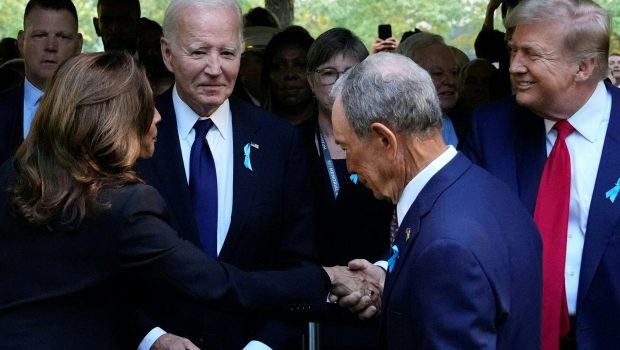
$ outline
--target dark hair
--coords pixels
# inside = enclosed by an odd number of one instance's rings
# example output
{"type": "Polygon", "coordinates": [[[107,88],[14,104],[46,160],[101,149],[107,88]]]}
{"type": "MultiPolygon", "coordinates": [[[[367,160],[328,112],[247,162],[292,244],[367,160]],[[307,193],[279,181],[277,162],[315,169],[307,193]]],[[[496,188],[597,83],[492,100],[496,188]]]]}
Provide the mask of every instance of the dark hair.
{"type": "Polygon", "coordinates": [[[344,28],[333,28],[319,35],[310,47],[307,56],[307,71],[311,72],[315,70],[322,64],[326,62],[335,55],[341,53],[347,56],[354,58],[359,62],[363,61],[369,54],[367,49],[360,39],[349,30],[344,28]]]}
{"type": "Polygon", "coordinates": [[[402,42],[409,37],[413,35],[421,32],[421,30],[415,27],[413,31],[409,30],[410,31],[405,31],[402,35],[400,42],[402,42]]]}
{"type": "Polygon", "coordinates": [[[161,33],[163,37],[163,29],[161,25],[155,21],[150,19],[146,17],[140,17],[139,22],[140,30],[145,30],[147,29],[155,31],[161,33]]]}
{"type": "Polygon", "coordinates": [[[78,25],[78,17],[76,8],[71,0],[30,0],[27,4],[24,13],[23,22],[24,20],[24,27],[28,16],[33,8],[38,8],[54,10],[60,11],[61,10],[65,10],[69,12],[75,18],[76,30],[78,25]]]}
{"type": "Polygon", "coordinates": [[[101,4],[106,2],[110,3],[114,3],[115,2],[119,3],[121,2],[131,4],[134,10],[134,14],[135,18],[140,18],[141,14],[140,0],[98,0],[97,3],[97,9],[99,13],[99,8],[101,4]]]}
{"type": "Polygon", "coordinates": [[[278,18],[272,12],[265,8],[261,7],[256,7],[249,10],[243,17],[243,27],[262,26],[280,28],[280,24],[278,18]]]}
{"type": "Polygon", "coordinates": [[[54,228],[75,228],[88,213],[105,208],[107,204],[98,202],[98,194],[103,189],[141,181],[132,169],[135,162],[141,154],[144,136],[148,133],[154,112],[154,103],[148,80],[133,58],[125,52],[115,51],[78,55],[66,61],[54,74],[41,100],[28,136],[16,152],[14,163],[17,174],[16,181],[9,189],[14,207],[21,218],[34,225],[47,225],[54,228]]]}
{"type": "Polygon", "coordinates": [[[18,47],[16,39],[11,37],[4,37],[0,42],[0,66],[4,62],[8,61],[8,60],[20,57],[20,53],[18,47]]]}

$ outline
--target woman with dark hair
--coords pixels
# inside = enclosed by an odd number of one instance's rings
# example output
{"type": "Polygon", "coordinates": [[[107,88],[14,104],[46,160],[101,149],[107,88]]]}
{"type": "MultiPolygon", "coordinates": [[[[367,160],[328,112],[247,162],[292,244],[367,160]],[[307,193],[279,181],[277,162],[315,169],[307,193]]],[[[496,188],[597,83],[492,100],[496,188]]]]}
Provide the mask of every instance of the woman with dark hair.
{"type": "Polygon", "coordinates": [[[245,273],[209,258],[191,244],[181,240],[168,225],[165,204],[155,189],[143,184],[132,169],[135,161],[152,155],[157,134],[156,124],[160,117],[153,105],[152,93],[145,75],[128,54],[116,52],[77,55],[61,66],[52,79],[41,102],[28,137],[18,150],[13,162],[7,162],[0,170],[0,283],[0,345],[8,349],[119,349],[134,346],[123,333],[140,297],[155,288],[171,288],[211,306],[276,317],[298,314],[309,315],[324,308],[329,277],[320,267],[301,268],[284,272],[245,273]]]}
{"type": "Polygon", "coordinates": [[[290,26],[273,36],[266,47],[263,62],[263,68],[261,74],[261,84],[266,92],[266,97],[263,105],[268,110],[285,119],[294,125],[298,125],[312,118],[315,112],[311,92],[306,75],[306,56],[309,48],[314,40],[304,28],[297,26],[290,26]]]}
{"type": "MultiPolygon", "coordinates": [[[[355,174],[349,174],[347,170],[344,150],[335,142],[331,121],[332,105],[330,94],[333,85],[341,75],[368,56],[368,51],[360,39],[347,29],[334,27],[319,36],[309,49],[307,60],[307,71],[309,84],[316,99],[318,114],[311,127],[302,129],[309,158],[312,162],[311,173],[315,196],[315,210],[317,218],[316,244],[321,265],[346,265],[351,259],[362,258],[372,261],[378,260],[389,248],[389,228],[394,206],[388,202],[375,199],[371,191],[356,182],[355,174]]],[[[376,332],[377,321],[363,323],[354,316],[335,309],[330,320],[322,323],[320,330],[322,344],[336,350],[336,344],[350,343],[350,348],[361,349],[374,349],[377,345],[376,332]]]]}

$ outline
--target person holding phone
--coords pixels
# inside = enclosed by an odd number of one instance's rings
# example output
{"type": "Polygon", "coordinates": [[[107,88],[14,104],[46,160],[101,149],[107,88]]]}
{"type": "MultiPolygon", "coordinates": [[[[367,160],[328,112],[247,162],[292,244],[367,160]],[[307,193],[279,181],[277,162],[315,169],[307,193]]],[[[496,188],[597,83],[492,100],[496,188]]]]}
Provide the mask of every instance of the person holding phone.
{"type": "Polygon", "coordinates": [[[390,24],[380,24],[378,27],[378,37],[375,41],[373,45],[371,50],[373,54],[380,52],[395,52],[397,49],[399,44],[397,39],[392,36],[392,29],[390,24]]]}

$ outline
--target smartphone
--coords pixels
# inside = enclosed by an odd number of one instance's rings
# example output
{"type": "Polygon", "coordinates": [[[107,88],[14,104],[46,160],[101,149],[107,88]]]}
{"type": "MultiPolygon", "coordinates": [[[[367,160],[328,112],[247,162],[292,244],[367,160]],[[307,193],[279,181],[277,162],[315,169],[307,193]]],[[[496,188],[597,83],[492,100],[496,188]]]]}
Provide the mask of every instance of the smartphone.
{"type": "Polygon", "coordinates": [[[387,39],[391,37],[392,37],[392,29],[390,24],[380,24],[378,27],[378,37],[383,40],[387,39]]]}

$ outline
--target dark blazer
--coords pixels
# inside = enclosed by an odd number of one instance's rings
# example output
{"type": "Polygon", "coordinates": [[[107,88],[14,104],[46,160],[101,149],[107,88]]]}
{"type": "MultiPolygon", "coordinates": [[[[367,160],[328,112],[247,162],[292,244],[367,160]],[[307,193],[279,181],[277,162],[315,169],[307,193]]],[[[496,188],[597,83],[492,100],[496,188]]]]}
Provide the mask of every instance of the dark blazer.
{"type": "Polygon", "coordinates": [[[30,226],[15,218],[7,197],[7,163],[0,177],[0,283],[3,287],[0,296],[0,347],[4,349],[77,349],[104,349],[108,350],[135,349],[135,344],[125,344],[125,326],[136,305],[134,301],[153,290],[172,289],[187,297],[215,308],[277,317],[286,316],[310,317],[314,311],[324,311],[329,279],[320,267],[305,267],[285,272],[265,272],[245,273],[236,268],[207,257],[191,243],[181,240],[167,223],[168,214],[164,202],[156,190],[149,186],[138,184],[103,191],[99,201],[110,203],[110,208],[99,214],[87,216],[78,229],[50,231],[43,226],[30,226]]]}
{"type": "Polygon", "coordinates": [[[394,208],[390,202],[375,199],[371,191],[362,184],[352,182],[346,169],[345,160],[334,160],[340,188],[338,197],[334,198],[332,186],[324,159],[322,150],[318,149],[316,144],[318,128],[318,123],[315,118],[299,125],[309,161],[310,169],[308,174],[312,184],[312,190],[314,197],[315,213],[317,225],[316,244],[320,262],[323,266],[345,265],[351,260],[358,258],[374,261],[380,259],[389,247],[389,230],[394,208]]]}
{"type": "MultiPolygon", "coordinates": [[[[360,183],[353,183],[347,170],[345,160],[333,160],[340,186],[338,198],[334,197],[332,186],[322,152],[317,147],[318,120],[314,118],[299,125],[310,163],[309,176],[312,180],[317,228],[315,238],[320,263],[325,266],[342,265],[346,266],[348,262],[354,259],[361,258],[371,261],[378,261],[389,248],[389,240],[390,224],[395,206],[389,202],[375,199],[371,191],[360,183]]],[[[328,349],[344,343],[351,349],[376,349],[378,344],[378,319],[361,321],[356,315],[337,305],[330,305],[330,314],[321,323],[319,329],[321,346],[328,349]]]]}
{"type": "MultiPolygon", "coordinates": [[[[620,90],[606,83],[607,90],[612,94],[612,107],[589,212],[582,258],[577,299],[576,326],[577,349],[601,349],[620,344],[620,260],[620,203],[612,203],[605,195],[615,184],[620,177],[620,90]]],[[[507,184],[519,197],[533,215],[540,180],[547,156],[545,131],[543,119],[517,104],[514,97],[496,102],[479,110],[474,117],[474,126],[465,152],[475,163],[479,164],[507,184]]]]}
{"type": "Polygon", "coordinates": [[[23,83],[12,89],[6,91],[0,94],[0,164],[12,157],[23,140],[23,113],[24,87],[23,83]]]}
{"type": "MultiPolygon", "coordinates": [[[[235,98],[230,98],[230,105],[232,116],[234,167],[233,180],[233,204],[230,228],[218,259],[248,271],[279,269],[286,269],[316,261],[312,247],[314,230],[311,201],[306,171],[307,165],[300,138],[296,130],[286,122],[264,111],[235,98]],[[250,157],[253,170],[245,169],[243,149],[247,143],[256,143],[259,148],[252,148],[250,157]]],[[[274,348],[282,348],[292,338],[301,334],[303,325],[290,325],[267,323],[251,317],[228,314],[216,313],[211,310],[202,310],[191,304],[170,305],[171,296],[166,296],[165,301],[169,306],[153,311],[169,321],[161,325],[165,330],[188,336],[200,347],[212,349],[240,349],[253,339],[261,341],[274,348]]],[[[175,113],[172,101],[172,89],[157,97],[156,104],[162,118],[158,126],[158,139],[154,156],[149,160],[140,162],[137,167],[140,175],[150,184],[159,190],[172,212],[173,224],[183,238],[199,245],[199,237],[193,211],[180,149],[175,113]]]]}
{"type": "Polygon", "coordinates": [[[398,232],[396,243],[400,250],[400,255],[392,272],[388,274],[385,282],[381,328],[381,349],[538,349],[540,341],[541,258],[542,247],[538,232],[530,216],[515,196],[500,182],[470,162],[464,155],[458,154],[427,183],[404,217],[398,232]]]}

